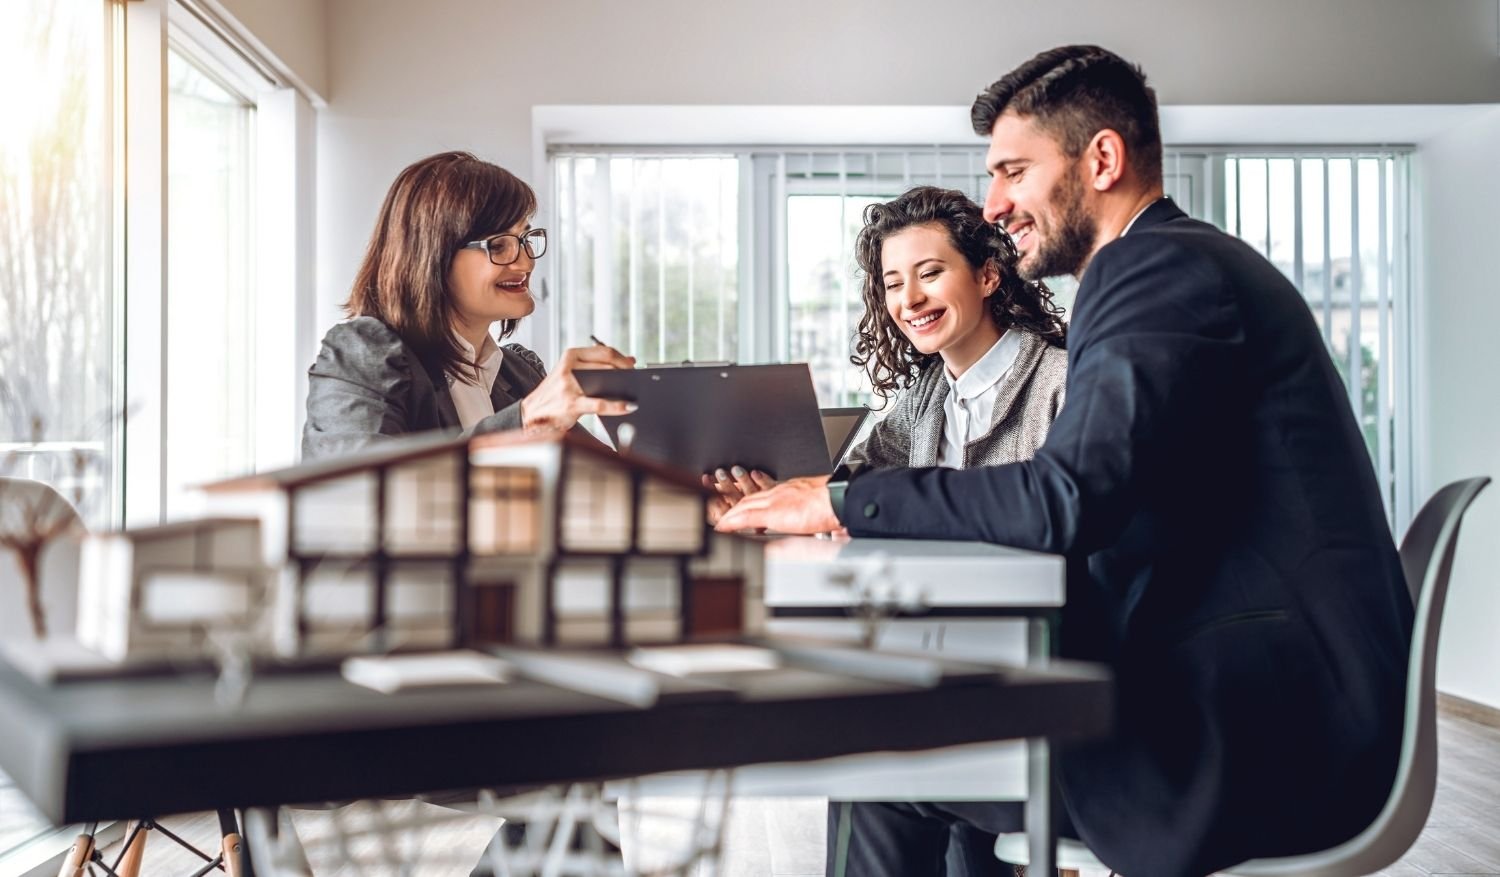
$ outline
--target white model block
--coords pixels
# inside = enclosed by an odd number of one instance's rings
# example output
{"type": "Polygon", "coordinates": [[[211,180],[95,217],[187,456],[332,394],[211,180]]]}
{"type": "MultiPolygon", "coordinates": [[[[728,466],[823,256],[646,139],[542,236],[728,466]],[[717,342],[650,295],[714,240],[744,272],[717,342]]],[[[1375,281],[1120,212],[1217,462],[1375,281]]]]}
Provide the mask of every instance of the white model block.
{"type": "MultiPolygon", "coordinates": [[[[259,619],[267,604],[266,582],[270,571],[261,560],[259,522],[254,520],[204,520],[115,533],[94,534],[85,540],[80,566],[80,607],[78,634],[81,644],[112,660],[201,652],[208,631],[230,629],[260,634],[270,631],[259,619]]],[[[270,649],[269,639],[252,645],[252,649],[270,649]]]]}
{"type": "Polygon", "coordinates": [[[373,551],[375,547],[376,476],[372,473],[360,472],[297,488],[292,496],[296,554],[315,557],[322,553],[347,554],[373,551]]]}
{"type": "Polygon", "coordinates": [[[385,507],[385,537],[387,550],[394,555],[456,553],[460,547],[462,487],[459,483],[459,457],[453,453],[392,467],[387,476],[385,507]]]}

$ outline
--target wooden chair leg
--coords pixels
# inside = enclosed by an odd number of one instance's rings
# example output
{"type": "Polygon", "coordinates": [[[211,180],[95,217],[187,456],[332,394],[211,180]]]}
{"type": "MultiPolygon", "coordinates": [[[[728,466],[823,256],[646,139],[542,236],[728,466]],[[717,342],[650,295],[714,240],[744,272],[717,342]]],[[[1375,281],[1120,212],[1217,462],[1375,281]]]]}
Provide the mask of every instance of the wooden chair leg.
{"type": "Polygon", "coordinates": [[[87,832],[76,837],[65,858],[58,873],[59,877],[86,877],[86,869],[94,854],[95,842],[93,825],[87,832]]]}
{"type": "Polygon", "coordinates": [[[127,832],[127,845],[115,870],[117,877],[140,877],[142,861],[147,841],[147,836],[151,828],[151,822],[143,820],[134,824],[127,832]]]}
{"type": "Polygon", "coordinates": [[[218,814],[221,830],[221,859],[227,877],[241,877],[244,872],[242,865],[242,840],[233,810],[219,810],[218,814]]]}

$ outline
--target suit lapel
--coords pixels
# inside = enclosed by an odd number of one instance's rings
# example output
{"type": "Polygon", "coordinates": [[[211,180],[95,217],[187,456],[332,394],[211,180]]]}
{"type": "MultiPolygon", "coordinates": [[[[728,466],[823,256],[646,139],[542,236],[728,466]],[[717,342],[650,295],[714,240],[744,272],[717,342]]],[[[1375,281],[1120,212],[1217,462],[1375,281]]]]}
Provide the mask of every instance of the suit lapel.
{"type": "Polygon", "coordinates": [[[437,428],[458,428],[461,424],[449,387],[448,376],[438,364],[419,358],[422,374],[426,376],[433,392],[438,419],[437,428]]]}
{"type": "MultiPolygon", "coordinates": [[[[911,438],[910,463],[911,467],[931,467],[937,465],[944,421],[944,401],[950,389],[946,376],[938,370],[934,387],[915,421],[911,438]]],[[[940,359],[936,365],[939,370],[946,369],[940,359]]]]}
{"type": "Polygon", "coordinates": [[[511,358],[511,354],[505,352],[502,356],[502,362],[491,390],[491,400],[495,411],[500,411],[517,401],[517,395],[514,385],[507,374],[507,361],[511,358]]]}
{"type": "Polygon", "coordinates": [[[990,423],[991,431],[1008,416],[1020,397],[1023,390],[1037,366],[1045,349],[1046,343],[1041,337],[1031,332],[1023,332],[1015,361],[1000,382],[990,423]]]}

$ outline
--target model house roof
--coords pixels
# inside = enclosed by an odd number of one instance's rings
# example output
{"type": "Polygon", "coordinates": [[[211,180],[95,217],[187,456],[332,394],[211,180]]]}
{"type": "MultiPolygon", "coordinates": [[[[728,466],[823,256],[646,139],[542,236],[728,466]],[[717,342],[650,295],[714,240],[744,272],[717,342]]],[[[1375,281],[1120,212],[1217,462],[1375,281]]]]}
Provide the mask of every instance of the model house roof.
{"type": "Polygon", "coordinates": [[[618,452],[588,434],[575,429],[560,433],[556,432],[534,435],[521,430],[481,435],[473,438],[470,445],[472,449],[498,448],[555,444],[566,449],[592,456],[618,466],[640,471],[688,490],[708,492],[707,488],[692,474],[628,452],[618,452]]]}
{"type": "Polygon", "coordinates": [[[202,489],[212,492],[248,491],[277,489],[286,490],[363,471],[375,470],[456,451],[467,447],[471,439],[433,432],[393,438],[382,441],[369,449],[350,454],[206,484],[202,489]]]}
{"type": "Polygon", "coordinates": [[[127,530],[98,534],[102,536],[117,538],[128,538],[138,542],[161,538],[170,538],[201,533],[207,530],[241,527],[259,527],[261,519],[250,517],[212,517],[201,519],[185,520],[158,525],[138,527],[132,527],[127,530]]]}
{"type": "Polygon", "coordinates": [[[364,471],[373,471],[462,450],[544,445],[554,445],[639,471],[689,490],[706,493],[706,489],[694,475],[630,453],[618,453],[592,436],[577,429],[560,432],[537,432],[517,430],[456,438],[445,433],[427,433],[388,439],[369,449],[355,453],[206,484],[202,489],[212,492],[231,492],[265,490],[287,490],[364,471]]]}

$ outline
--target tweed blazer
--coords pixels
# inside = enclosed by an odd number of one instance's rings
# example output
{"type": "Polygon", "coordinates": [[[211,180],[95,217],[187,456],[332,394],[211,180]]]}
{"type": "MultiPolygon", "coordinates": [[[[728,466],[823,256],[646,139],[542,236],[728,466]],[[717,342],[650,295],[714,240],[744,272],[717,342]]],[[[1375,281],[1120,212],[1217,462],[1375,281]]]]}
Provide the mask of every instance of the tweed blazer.
{"type": "MultiPolygon", "coordinates": [[[[462,433],[461,423],[449,390],[449,380],[440,367],[424,362],[386,323],[364,315],[334,325],[325,336],[319,356],[309,370],[309,390],[302,442],[302,459],[310,460],[357,451],[385,438],[432,430],[445,430],[456,436],[462,433]]],[[[520,401],[544,379],[546,371],[537,355],[519,344],[507,344],[490,396],[496,413],[474,425],[472,434],[522,428],[520,401]]]]}
{"type": "MultiPolygon", "coordinates": [[[[1023,336],[1016,360],[1000,382],[989,431],[965,445],[963,468],[1001,464],[1030,459],[1045,441],[1050,425],[1064,404],[1067,352],[1024,329],[1010,328],[1023,336]]],[[[914,383],[903,392],[888,415],[875,425],[867,439],[849,453],[848,466],[878,468],[937,466],[945,422],[944,401],[951,388],[941,359],[936,357],[919,371],[914,383]]]]}

